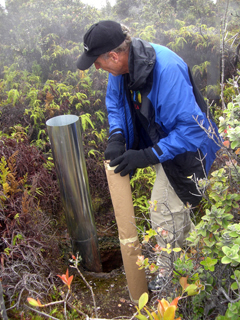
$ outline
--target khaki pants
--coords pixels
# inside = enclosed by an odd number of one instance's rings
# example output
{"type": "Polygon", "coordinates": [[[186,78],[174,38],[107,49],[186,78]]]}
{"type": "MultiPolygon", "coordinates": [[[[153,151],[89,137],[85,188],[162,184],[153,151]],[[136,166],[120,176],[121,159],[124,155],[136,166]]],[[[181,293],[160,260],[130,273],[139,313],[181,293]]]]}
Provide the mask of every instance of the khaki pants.
{"type": "MultiPolygon", "coordinates": [[[[170,243],[172,248],[183,248],[185,241],[189,234],[195,228],[190,218],[190,211],[179,198],[172,187],[167,177],[161,164],[155,165],[156,171],[156,179],[152,190],[150,212],[152,228],[158,232],[157,242],[160,247],[166,247],[166,243],[170,243]]],[[[163,252],[159,257],[158,264],[163,266],[170,266],[169,260],[170,256],[163,252]]],[[[174,254],[174,258],[178,257],[174,254]]]]}

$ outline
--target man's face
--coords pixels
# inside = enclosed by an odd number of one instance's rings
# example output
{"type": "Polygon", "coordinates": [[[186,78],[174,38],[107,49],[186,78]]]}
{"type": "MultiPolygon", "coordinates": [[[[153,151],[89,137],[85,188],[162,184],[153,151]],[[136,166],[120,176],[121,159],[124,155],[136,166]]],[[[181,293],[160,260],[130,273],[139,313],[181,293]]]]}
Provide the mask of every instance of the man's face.
{"type": "Polygon", "coordinates": [[[127,73],[128,73],[128,64],[124,58],[123,54],[120,53],[110,52],[108,57],[107,58],[100,56],[98,57],[94,63],[96,69],[102,69],[110,73],[115,76],[121,75],[127,73]]]}

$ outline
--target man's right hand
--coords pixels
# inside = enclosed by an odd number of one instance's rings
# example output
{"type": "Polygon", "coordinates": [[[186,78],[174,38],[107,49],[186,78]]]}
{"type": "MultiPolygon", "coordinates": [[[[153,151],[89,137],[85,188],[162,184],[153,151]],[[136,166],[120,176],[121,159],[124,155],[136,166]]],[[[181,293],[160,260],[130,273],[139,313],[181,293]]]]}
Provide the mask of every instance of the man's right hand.
{"type": "Polygon", "coordinates": [[[115,134],[109,139],[108,144],[104,154],[106,160],[110,160],[111,161],[120,156],[125,152],[125,140],[122,134],[115,134]]]}

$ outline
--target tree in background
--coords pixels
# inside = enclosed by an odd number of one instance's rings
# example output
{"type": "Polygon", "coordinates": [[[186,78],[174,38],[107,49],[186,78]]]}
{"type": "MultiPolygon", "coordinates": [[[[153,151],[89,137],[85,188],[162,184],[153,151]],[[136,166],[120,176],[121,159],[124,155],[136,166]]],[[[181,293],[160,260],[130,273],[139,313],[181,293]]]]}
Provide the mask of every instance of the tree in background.
{"type": "Polygon", "coordinates": [[[36,1],[20,1],[6,0],[6,10],[1,10],[0,14],[1,22],[0,28],[1,56],[0,71],[2,75],[4,65],[7,66],[15,62],[21,70],[27,70],[41,76],[43,81],[46,81],[54,70],[67,71],[76,71],[76,59],[82,49],[82,39],[86,29],[90,25],[95,21],[99,19],[98,11],[94,8],[86,5],[79,1],[71,1],[55,0],[46,2],[42,0],[36,1]]]}

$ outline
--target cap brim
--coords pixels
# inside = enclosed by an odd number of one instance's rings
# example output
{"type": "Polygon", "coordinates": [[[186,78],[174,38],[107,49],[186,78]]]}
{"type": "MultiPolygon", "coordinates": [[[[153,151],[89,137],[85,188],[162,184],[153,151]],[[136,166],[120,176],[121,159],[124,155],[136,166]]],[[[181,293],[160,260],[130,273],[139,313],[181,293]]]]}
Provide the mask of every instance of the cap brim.
{"type": "Polygon", "coordinates": [[[94,57],[90,56],[92,57],[87,56],[85,52],[83,52],[83,54],[78,58],[77,63],[77,68],[81,70],[85,70],[91,67],[91,66],[95,61],[97,58],[98,57],[94,57]]]}

